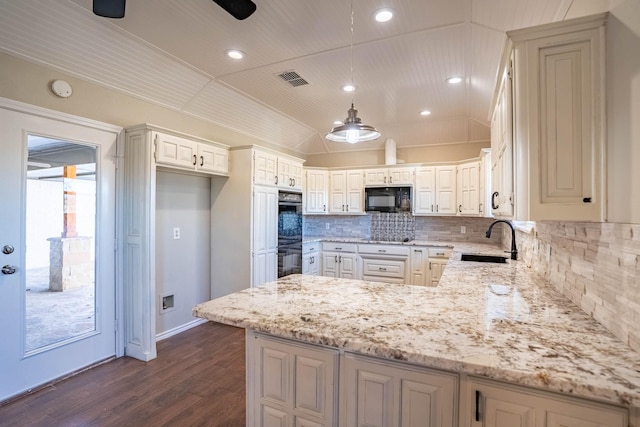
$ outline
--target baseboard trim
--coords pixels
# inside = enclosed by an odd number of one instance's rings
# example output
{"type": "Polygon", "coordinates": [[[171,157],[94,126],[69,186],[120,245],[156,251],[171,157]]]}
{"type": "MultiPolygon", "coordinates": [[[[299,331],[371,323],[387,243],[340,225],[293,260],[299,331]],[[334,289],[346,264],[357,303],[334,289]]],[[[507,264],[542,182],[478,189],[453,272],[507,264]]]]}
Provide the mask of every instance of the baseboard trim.
{"type": "Polygon", "coordinates": [[[208,319],[196,319],[192,321],[156,335],[156,342],[163,340],[192,328],[208,322],[208,319]]]}

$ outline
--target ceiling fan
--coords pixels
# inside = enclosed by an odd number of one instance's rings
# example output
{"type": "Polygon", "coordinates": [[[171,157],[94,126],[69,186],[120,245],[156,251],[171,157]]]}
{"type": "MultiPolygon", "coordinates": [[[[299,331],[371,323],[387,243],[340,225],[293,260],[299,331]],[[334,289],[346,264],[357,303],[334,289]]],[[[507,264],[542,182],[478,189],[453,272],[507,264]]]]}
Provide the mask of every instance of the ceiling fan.
{"type": "MultiPolygon", "coordinates": [[[[243,20],[249,17],[256,9],[256,4],[250,0],[212,0],[230,14],[237,20],[243,20]]],[[[123,18],[125,14],[125,6],[126,0],[93,0],[93,13],[99,16],[110,18],[123,18]]]]}

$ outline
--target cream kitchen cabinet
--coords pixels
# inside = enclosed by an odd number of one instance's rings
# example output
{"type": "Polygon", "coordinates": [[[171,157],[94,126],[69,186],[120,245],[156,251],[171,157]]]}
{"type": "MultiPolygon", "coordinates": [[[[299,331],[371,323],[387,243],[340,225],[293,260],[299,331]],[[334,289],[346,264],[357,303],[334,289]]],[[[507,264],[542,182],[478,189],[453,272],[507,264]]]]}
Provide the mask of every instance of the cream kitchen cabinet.
{"type": "Polygon", "coordinates": [[[419,286],[431,286],[431,279],[429,267],[428,248],[424,247],[414,247],[416,246],[410,248],[410,268],[411,268],[409,284],[419,286]]]}
{"type": "Polygon", "coordinates": [[[358,268],[358,264],[357,245],[348,243],[322,242],[322,275],[324,276],[354,279],[359,279],[358,268]]]}
{"type": "Polygon", "coordinates": [[[498,95],[491,123],[491,188],[490,211],[496,218],[512,218],[514,214],[514,196],[513,143],[512,77],[511,62],[503,74],[500,83],[498,95]]]}
{"type": "Polygon", "coordinates": [[[574,398],[479,378],[470,377],[467,386],[466,398],[470,409],[466,415],[470,419],[467,425],[471,427],[628,427],[628,409],[574,398]]]}
{"type": "Polygon", "coordinates": [[[329,175],[328,169],[306,169],[304,173],[305,175],[303,190],[304,196],[303,212],[307,214],[326,214],[328,211],[329,175]]]}
{"type": "Polygon", "coordinates": [[[382,282],[403,284],[407,283],[409,274],[409,256],[410,250],[407,246],[397,245],[369,244],[359,244],[358,247],[362,268],[361,275],[362,280],[378,281],[382,282]]]}
{"type": "Polygon", "coordinates": [[[339,170],[329,172],[330,191],[329,208],[329,213],[337,214],[356,213],[364,213],[363,201],[364,199],[363,174],[363,170],[339,170]]]}
{"type": "Polygon", "coordinates": [[[345,413],[341,414],[344,426],[394,427],[450,427],[457,426],[458,391],[458,375],[436,371],[374,358],[345,353],[341,367],[344,371],[345,413]]]}
{"type": "Polygon", "coordinates": [[[452,251],[451,248],[432,247],[428,249],[429,256],[428,260],[429,262],[429,266],[431,286],[437,286],[450,256],[452,251]]]}
{"type": "Polygon", "coordinates": [[[302,250],[302,274],[313,275],[319,275],[321,271],[321,253],[320,249],[321,245],[320,242],[313,242],[311,243],[304,243],[302,250]]]}
{"type": "Polygon", "coordinates": [[[302,190],[303,180],[302,181],[303,160],[269,151],[265,149],[255,149],[253,160],[253,182],[257,185],[273,186],[289,190],[302,190]]]}
{"type": "Polygon", "coordinates": [[[479,188],[480,184],[480,161],[472,161],[474,162],[463,163],[458,165],[457,174],[457,192],[458,214],[468,216],[479,216],[481,213],[479,188]]]}
{"type": "Polygon", "coordinates": [[[456,172],[457,170],[455,165],[439,166],[421,167],[416,169],[416,182],[414,192],[414,215],[455,215],[457,210],[456,199],[457,188],[456,183],[456,172]]]}
{"type": "Polygon", "coordinates": [[[200,142],[192,137],[180,136],[163,132],[153,131],[153,138],[155,146],[155,159],[157,165],[186,170],[219,175],[227,175],[229,171],[229,150],[227,146],[206,142],[200,142]]]}
{"type": "Polygon", "coordinates": [[[325,348],[286,341],[247,331],[246,338],[247,360],[247,380],[255,385],[252,394],[247,394],[247,425],[263,427],[280,426],[337,426],[337,405],[339,379],[338,375],[339,355],[338,350],[325,348]]]}
{"type": "Polygon", "coordinates": [[[257,185],[275,186],[279,183],[277,181],[278,177],[278,157],[275,153],[259,150],[254,150],[253,155],[253,183],[257,185]]]}
{"type": "Polygon", "coordinates": [[[277,279],[278,247],[277,222],[278,220],[278,190],[272,187],[260,186],[254,186],[253,191],[253,201],[252,266],[252,286],[257,286],[277,279]]]}
{"type": "MultiPolygon", "coordinates": [[[[513,99],[513,120],[506,120],[505,127],[513,122],[513,130],[514,218],[518,220],[535,220],[606,221],[606,190],[605,75],[605,27],[607,14],[579,18],[508,32],[508,43],[503,60],[503,69],[507,71],[512,64],[513,93],[499,96],[513,99]]],[[[494,114],[504,107],[497,102],[494,114]]],[[[503,168],[502,173],[508,176],[508,171],[503,168]]],[[[496,161],[501,160],[499,152],[496,161]]]]}
{"type": "Polygon", "coordinates": [[[391,185],[395,186],[406,185],[406,186],[413,185],[414,180],[415,168],[378,168],[374,169],[364,169],[364,186],[384,186],[391,185]]]}
{"type": "Polygon", "coordinates": [[[302,190],[303,184],[303,162],[297,159],[289,158],[282,156],[278,156],[277,161],[277,168],[278,172],[277,177],[277,184],[279,188],[290,190],[302,190]]]}

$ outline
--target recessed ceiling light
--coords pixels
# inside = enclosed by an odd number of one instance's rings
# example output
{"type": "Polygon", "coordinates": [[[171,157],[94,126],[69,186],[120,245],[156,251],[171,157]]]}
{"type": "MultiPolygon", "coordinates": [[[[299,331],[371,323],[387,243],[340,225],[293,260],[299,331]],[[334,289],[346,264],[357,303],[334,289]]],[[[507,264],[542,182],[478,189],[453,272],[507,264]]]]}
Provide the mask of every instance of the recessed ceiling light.
{"type": "Polygon", "coordinates": [[[420,115],[425,116],[427,116],[431,114],[431,111],[427,110],[422,110],[420,113],[420,115]]]}
{"type": "Polygon", "coordinates": [[[386,22],[392,19],[393,15],[393,11],[390,9],[381,9],[375,12],[375,20],[378,22],[386,22]]]}
{"type": "Polygon", "coordinates": [[[450,84],[457,84],[462,82],[462,77],[457,76],[453,76],[446,79],[446,81],[450,84]]]}
{"type": "Polygon", "coordinates": [[[226,55],[231,58],[236,60],[243,59],[245,55],[242,51],[234,49],[231,49],[226,51],[226,55]]]}
{"type": "Polygon", "coordinates": [[[351,84],[347,84],[342,87],[342,90],[346,92],[351,92],[355,91],[356,87],[355,86],[351,84]]]}

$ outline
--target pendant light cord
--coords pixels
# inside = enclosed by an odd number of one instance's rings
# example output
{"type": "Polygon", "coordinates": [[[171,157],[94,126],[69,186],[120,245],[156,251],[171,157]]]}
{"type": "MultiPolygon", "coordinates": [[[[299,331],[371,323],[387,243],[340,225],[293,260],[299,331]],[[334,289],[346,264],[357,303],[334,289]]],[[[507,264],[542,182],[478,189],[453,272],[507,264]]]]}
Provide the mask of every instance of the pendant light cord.
{"type": "Polygon", "coordinates": [[[351,18],[350,27],[350,70],[351,84],[353,88],[352,95],[352,108],[354,103],[355,90],[355,86],[353,76],[353,55],[354,33],[354,11],[353,4],[354,0],[351,0],[351,9],[350,14],[351,18]]]}

